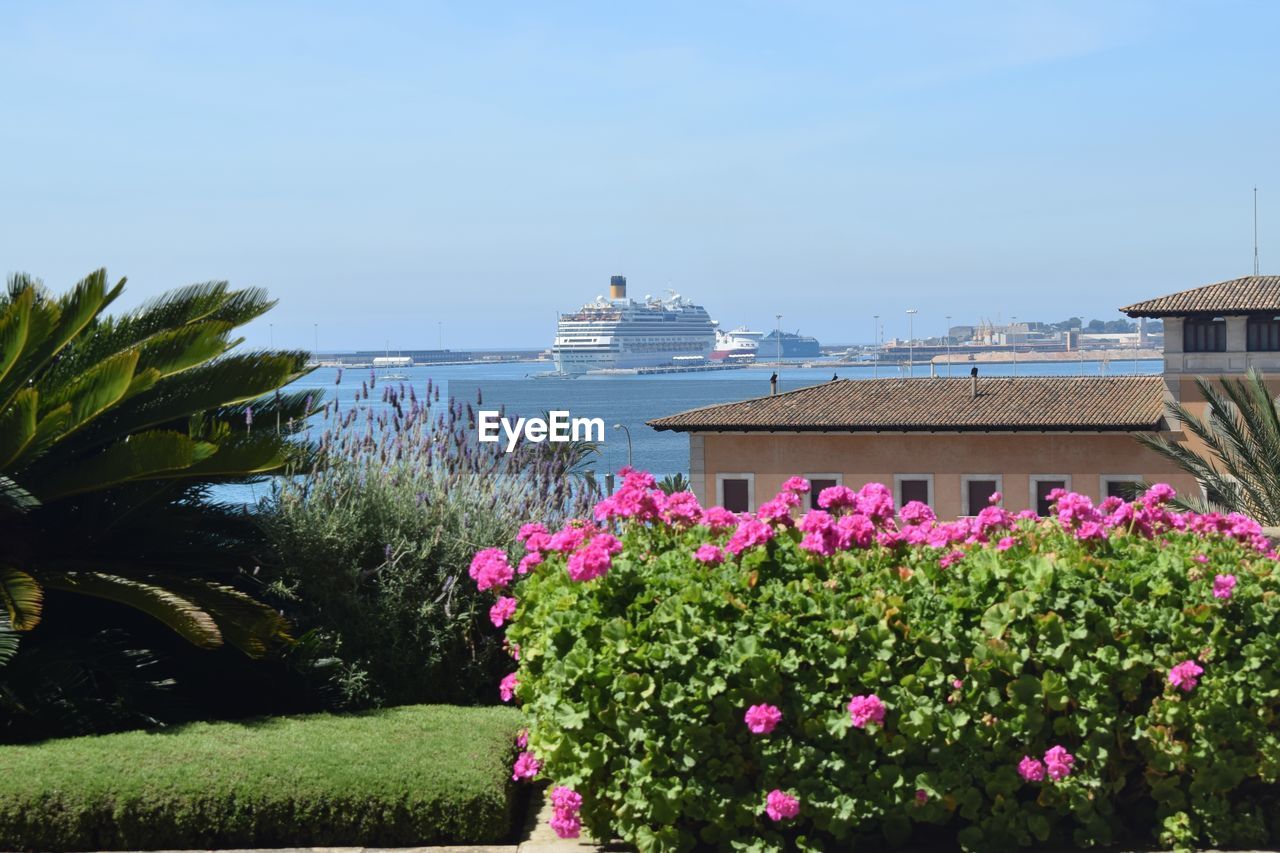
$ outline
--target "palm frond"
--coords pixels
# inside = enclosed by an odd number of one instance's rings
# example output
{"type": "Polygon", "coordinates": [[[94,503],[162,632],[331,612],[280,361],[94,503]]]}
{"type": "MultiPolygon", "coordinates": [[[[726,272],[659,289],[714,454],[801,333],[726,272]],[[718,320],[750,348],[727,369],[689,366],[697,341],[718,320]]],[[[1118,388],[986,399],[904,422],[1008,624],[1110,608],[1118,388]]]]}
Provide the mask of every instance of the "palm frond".
{"type": "MultiPolygon", "coordinates": [[[[7,300],[0,318],[0,389],[6,388],[5,380],[18,360],[26,344],[29,329],[30,313],[35,293],[34,287],[27,285],[17,296],[7,300]]],[[[11,396],[1,392],[0,396],[11,396]]]]}
{"type": "Polygon", "coordinates": [[[154,583],[97,572],[77,573],[50,573],[45,580],[48,588],[104,599],[128,606],[153,617],[196,646],[212,649],[223,645],[222,633],[213,617],[189,599],[154,583]]]}
{"type": "Polygon", "coordinates": [[[20,642],[18,633],[11,627],[7,613],[0,612],[0,668],[4,667],[17,653],[20,642]]]}
{"type": "Polygon", "coordinates": [[[8,622],[14,630],[29,631],[39,623],[42,614],[44,594],[40,584],[29,573],[10,567],[0,567],[0,600],[7,614],[8,622]]]}
{"type": "Polygon", "coordinates": [[[253,658],[261,658],[275,647],[292,642],[288,621],[277,611],[234,587],[207,581],[188,579],[171,579],[166,585],[195,602],[215,618],[226,642],[253,658]]]}
{"type": "Polygon", "coordinates": [[[164,478],[185,472],[218,453],[218,445],[196,441],[185,435],[172,431],[154,430],[133,435],[90,456],[80,459],[75,466],[61,466],[38,477],[38,497],[46,503],[80,493],[102,490],[127,481],[164,478]]]}
{"type": "Polygon", "coordinates": [[[0,470],[10,470],[16,460],[22,456],[36,436],[39,399],[39,392],[34,388],[24,388],[13,397],[9,406],[0,413],[0,470]]]}
{"type": "Polygon", "coordinates": [[[1262,376],[1252,370],[1244,380],[1228,377],[1212,382],[1197,378],[1196,386],[1207,407],[1202,418],[1176,402],[1167,405],[1167,412],[1203,444],[1203,452],[1163,437],[1143,434],[1136,436],[1139,442],[1196,478],[1211,498],[1204,501],[1183,495],[1179,502],[1183,507],[1207,506],[1244,513],[1267,525],[1280,524],[1280,414],[1262,376]]]}

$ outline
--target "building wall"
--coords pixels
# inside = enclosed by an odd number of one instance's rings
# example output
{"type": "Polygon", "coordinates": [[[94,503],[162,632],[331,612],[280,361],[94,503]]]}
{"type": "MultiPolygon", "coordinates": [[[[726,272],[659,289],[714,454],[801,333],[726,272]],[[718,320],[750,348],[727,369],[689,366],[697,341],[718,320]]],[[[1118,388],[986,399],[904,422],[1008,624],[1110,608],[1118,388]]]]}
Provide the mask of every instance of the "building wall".
{"type": "Polygon", "coordinates": [[[1005,507],[1015,511],[1032,507],[1031,475],[1068,475],[1071,489],[1101,500],[1101,475],[1139,475],[1149,482],[1168,482],[1180,492],[1199,494],[1199,487],[1192,478],[1141,446],[1128,434],[1007,433],[1003,434],[904,434],[710,433],[690,436],[691,470],[697,494],[705,504],[715,503],[717,473],[753,473],[756,505],[774,495],[788,476],[840,473],[844,484],[855,489],[870,481],[893,486],[895,474],[932,474],[935,510],[942,519],[962,515],[962,475],[1001,474],[1005,507]],[[695,461],[695,446],[701,445],[701,459],[695,461]]]}
{"type": "Polygon", "coordinates": [[[1182,377],[1242,374],[1251,369],[1266,373],[1280,373],[1280,352],[1251,352],[1247,350],[1247,316],[1226,316],[1226,352],[1183,352],[1184,317],[1164,317],[1164,374],[1168,380],[1175,381],[1182,377]]]}

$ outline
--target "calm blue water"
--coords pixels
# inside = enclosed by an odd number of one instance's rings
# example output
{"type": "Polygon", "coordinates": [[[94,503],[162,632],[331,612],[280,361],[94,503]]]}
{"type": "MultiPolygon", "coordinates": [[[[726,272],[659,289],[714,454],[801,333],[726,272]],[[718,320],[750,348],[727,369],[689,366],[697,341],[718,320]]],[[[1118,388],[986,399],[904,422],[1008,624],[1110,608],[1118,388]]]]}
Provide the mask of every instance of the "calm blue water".
{"type": "MultiPolygon", "coordinates": [[[[681,433],[657,432],[645,425],[646,420],[696,407],[768,394],[771,368],[745,368],[720,372],[645,376],[587,377],[572,379],[534,377],[549,370],[545,364],[478,363],[465,365],[420,367],[403,371],[410,379],[390,384],[411,384],[419,395],[424,395],[428,378],[443,386],[441,393],[474,404],[477,391],[483,392],[484,408],[504,408],[508,415],[534,416],[551,409],[568,410],[573,417],[601,417],[608,428],[596,467],[599,472],[615,471],[627,462],[628,447],[625,431],[613,429],[613,423],[621,424],[630,430],[632,464],[660,476],[688,471],[687,437],[681,433]]],[[[1017,365],[1017,375],[1106,375],[1159,374],[1161,362],[1153,361],[1026,363],[1017,365]]],[[[897,367],[797,367],[780,369],[780,391],[829,381],[834,371],[842,378],[867,378],[899,375],[897,367]]],[[[344,409],[349,407],[371,371],[347,369],[340,384],[336,384],[337,369],[321,368],[304,378],[293,387],[321,390],[326,399],[339,398],[344,409]]],[[[1014,365],[981,364],[982,376],[1006,376],[1014,374],[1014,365]]],[[[263,485],[237,492],[236,499],[252,500],[269,492],[269,486],[263,485]]],[[[376,409],[382,406],[380,390],[374,390],[366,404],[376,409]]],[[[954,376],[967,376],[969,365],[953,365],[954,376]]],[[[928,367],[916,365],[916,376],[928,376],[928,367]]],[[[941,367],[938,375],[946,376],[946,367],[941,367]]]]}

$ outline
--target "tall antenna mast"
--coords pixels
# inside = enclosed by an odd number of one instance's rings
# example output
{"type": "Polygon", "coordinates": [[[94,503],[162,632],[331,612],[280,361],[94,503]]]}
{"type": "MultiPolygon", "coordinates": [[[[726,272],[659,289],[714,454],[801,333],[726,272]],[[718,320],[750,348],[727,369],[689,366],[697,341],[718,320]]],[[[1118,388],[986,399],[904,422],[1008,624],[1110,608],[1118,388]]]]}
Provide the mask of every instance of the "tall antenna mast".
{"type": "Polygon", "coordinates": [[[1257,225],[1257,189],[1256,185],[1253,191],[1254,199],[1253,221],[1254,253],[1253,275],[1258,277],[1259,273],[1258,246],[1257,225]]]}

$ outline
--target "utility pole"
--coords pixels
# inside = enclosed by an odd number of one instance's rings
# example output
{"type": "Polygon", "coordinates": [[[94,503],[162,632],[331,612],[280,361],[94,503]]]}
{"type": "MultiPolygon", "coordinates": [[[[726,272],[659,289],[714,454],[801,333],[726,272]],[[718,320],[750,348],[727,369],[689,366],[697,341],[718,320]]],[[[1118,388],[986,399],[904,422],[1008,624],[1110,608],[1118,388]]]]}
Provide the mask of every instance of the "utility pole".
{"type": "MultiPolygon", "coordinates": [[[[1011,342],[1012,349],[1013,363],[1013,368],[1012,372],[1015,377],[1017,376],[1017,351],[1016,342],[1011,342]]],[[[1016,325],[1017,320],[1016,316],[1011,315],[1011,321],[1010,330],[1016,325]]],[[[1010,331],[1010,335],[1014,334],[1010,331]]]]}
{"type": "Polygon", "coordinates": [[[945,338],[947,361],[947,377],[951,379],[951,350],[950,331],[951,315],[945,315],[947,325],[945,334],[945,338]]]}
{"type": "Polygon", "coordinates": [[[909,378],[913,377],[914,330],[914,316],[918,313],[917,309],[912,308],[906,310],[909,320],[909,337],[908,344],[909,348],[908,369],[907,374],[909,378]]]}
{"type": "Polygon", "coordinates": [[[878,378],[879,335],[878,333],[879,325],[879,314],[873,315],[873,338],[872,343],[873,365],[873,378],[878,378]]]}

